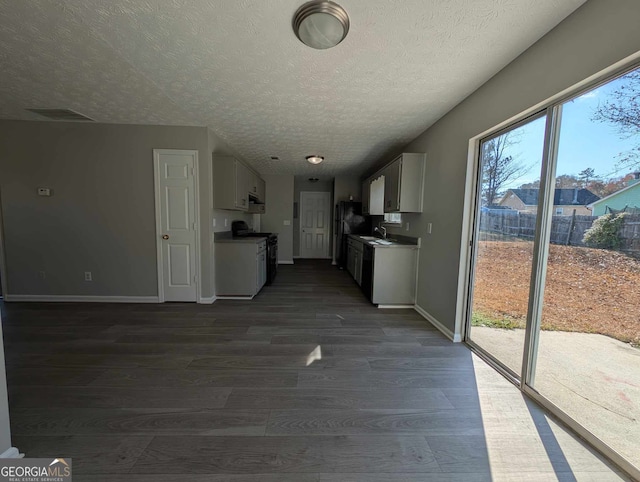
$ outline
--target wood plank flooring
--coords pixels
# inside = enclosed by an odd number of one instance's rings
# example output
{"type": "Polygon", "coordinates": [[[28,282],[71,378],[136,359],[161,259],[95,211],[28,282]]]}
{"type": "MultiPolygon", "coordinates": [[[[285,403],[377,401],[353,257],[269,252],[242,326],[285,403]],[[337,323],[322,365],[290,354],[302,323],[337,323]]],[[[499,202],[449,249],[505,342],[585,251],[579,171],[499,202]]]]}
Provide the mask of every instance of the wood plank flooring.
{"type": "Polygon", "coordinates": [[[245,481],[251,482],[518,481],[622,480],[619,474],[525,398],[519,391],[460,344],[452,344],[413,310],[379,310],[368,303],[348,275],[325,262],[298,261],[292,266],[281,266],[275,283],[265,288],[253,301],[219,301],[212,305],[174,304],[154,305],[15,303],[1,305],[14,445],[31,457],[71,457],[76,481],[198,482],[245,481]]]}

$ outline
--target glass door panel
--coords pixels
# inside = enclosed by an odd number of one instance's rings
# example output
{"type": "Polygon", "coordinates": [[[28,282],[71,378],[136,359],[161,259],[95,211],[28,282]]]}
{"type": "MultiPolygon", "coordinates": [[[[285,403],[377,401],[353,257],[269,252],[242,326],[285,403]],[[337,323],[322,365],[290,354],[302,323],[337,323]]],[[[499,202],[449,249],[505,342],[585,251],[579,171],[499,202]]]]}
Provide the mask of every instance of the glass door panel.
{"type": "Polygon", "coordinates": [[[474,256],[470,310],[470,321],[466,339],[491,356],[511,371],[514,376],[519,377],[521,373],[536,226],[538,200],[543,154],[546,119],[543,115],[499,135],[483,141],[480,147],[480,165],[477,192],[478,197],[474,238],[474,256]]]}
{"type": "Polygon", "coordinates": [[[640,71],[635,71],[563,104],[556,174],[556,182],[542,314],[534,376],[530,383],[538,392],[637,467],[640,463],[640,336],[640,183],[638,150],[640,146],[640,119],[636,118],[635,127],[624,114],[639,113],[637,100],[640,96],[640,71]]]}

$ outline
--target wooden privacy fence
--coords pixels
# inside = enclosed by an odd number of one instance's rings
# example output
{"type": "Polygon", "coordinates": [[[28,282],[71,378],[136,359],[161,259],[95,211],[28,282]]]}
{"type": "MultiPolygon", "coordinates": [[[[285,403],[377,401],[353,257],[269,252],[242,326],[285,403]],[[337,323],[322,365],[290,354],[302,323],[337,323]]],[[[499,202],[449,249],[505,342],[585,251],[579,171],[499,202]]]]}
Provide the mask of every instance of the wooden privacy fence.
{"type": "MultiPolygon", "coordinates": [[[[481,240],[514,238],[533,240],[535,232],[536,214],[509,210],[488,210],[481,213],[480,224],[481,240]]],[[[551,236],[551,243],[563,245],[584,246],[583,239],[585,232],[590,228],[597,217],[580,215],[561,216],[556,215],[552,217],[551,236]]],[[[624,222],[619,232],[622,242],[621,251],[640,253],[640,214],[627,214],[624,218],[624,222]]]]}

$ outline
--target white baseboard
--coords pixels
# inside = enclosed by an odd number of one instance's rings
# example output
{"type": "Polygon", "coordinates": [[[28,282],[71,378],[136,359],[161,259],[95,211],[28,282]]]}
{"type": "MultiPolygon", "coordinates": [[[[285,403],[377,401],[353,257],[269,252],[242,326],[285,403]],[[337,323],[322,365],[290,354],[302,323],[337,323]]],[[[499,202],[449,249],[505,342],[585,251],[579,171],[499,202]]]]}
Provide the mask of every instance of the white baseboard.
{"type": "Polygon", "coordinates": [[[7,294],[4,301],[12,302],[80,302],[103,303],[159,303],[159,296],[95,296],[73,295],[21,295],[7,294]]]}
{"type": "Polygon", "coordinates": [[[390,305],[380,304],[376,307],[378,307],[378,309],[408,309],[406,308],[413,309],[415,305],[390,305]]]}
{"type": "Polygon", "coordinates": [[[217,296],[216,299],[219,300],[251,300],[255,297],[253,296],[217,296]]]}
{"type": "Polygon", "coordinates": [[[213,296],[209,297],[201,297],[198,302],[200,304],[213,304],[216,300],[217,299],[216,296],[213,296]]]}
{"type": "Polygon", "coordinates": [[[461,336],[454,333],[435,318],[418,305],[417,304],[412,307],[417,312],[428,321],[448,338],[456,343],[461,342],[461,336]]]}
{"type": "Polygon", "coordinates": [[[0,459],[17,458],[22,458],[24,457],[24,453],[20,453],[18,449],[15,447],[11,447],[8,449],[0,454],[0,459]]]}
{"type": "Polygon", "coordinates": [[[292,260],[280,260],[279,259],[278,264],[287,265],[293,265],[294,263],[294,261],[292,260]]]}

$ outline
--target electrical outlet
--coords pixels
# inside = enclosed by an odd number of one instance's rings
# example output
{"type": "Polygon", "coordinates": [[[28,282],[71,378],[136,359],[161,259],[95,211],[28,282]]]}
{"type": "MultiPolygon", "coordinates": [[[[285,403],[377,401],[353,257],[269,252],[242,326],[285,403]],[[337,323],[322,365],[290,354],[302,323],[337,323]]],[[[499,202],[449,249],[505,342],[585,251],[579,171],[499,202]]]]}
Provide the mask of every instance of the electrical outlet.
{"type": "Polygon", "coordinates": [[[432,223],[428,223],[427,226],[427,234],[432,234],[432,223]]]}
{"type": "Polygon", "coordinates": [[[39,271],[38,276],[39,278],[43,280],[46,279],[46,275],[45,271],[39,271]]]}
{"type": "Polygon", "coordinates": [[[410,229],[410,223],[408,222],[406,222],[406,231],[409,231],[410,229]]]}
{"type": "Polygon", "coordinates": [[[291,224],[290,220],[284,220],[283,223],[283,225],[288,226],[291,224]]]}
{"type": "Polygon", "coordinates": [[[213,218],[212,223],[212,227],[215,228],[216,226],[216,218],[213,218]]]}
{"type": "Polygon", "coordinates": [[[88,271],[84,273],[84,278],[86,282],[92,281],[92,273],[89,271],[88,271]]]}
{"type": "Polygon", "coordinates": [[[224,227],[228,227],[228,220],[229,219],[225,218],[224,223],[224,227]]]}

